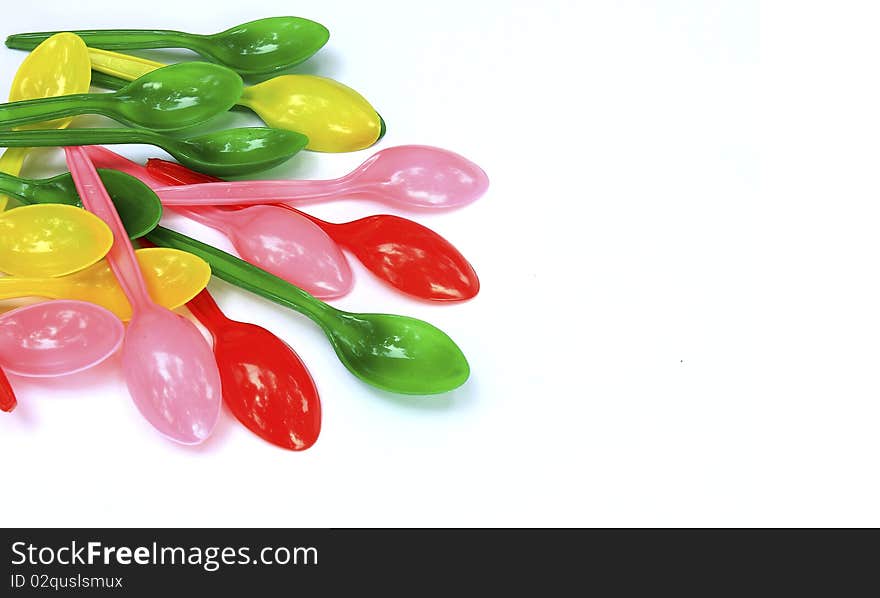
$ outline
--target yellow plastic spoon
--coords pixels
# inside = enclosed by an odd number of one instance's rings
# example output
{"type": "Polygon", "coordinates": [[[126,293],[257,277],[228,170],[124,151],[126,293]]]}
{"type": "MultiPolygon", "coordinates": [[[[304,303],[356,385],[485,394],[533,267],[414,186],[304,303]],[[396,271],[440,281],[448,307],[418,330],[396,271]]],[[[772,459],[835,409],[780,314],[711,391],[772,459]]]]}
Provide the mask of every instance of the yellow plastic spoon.
{"type": "MultiPolygon", "coordinates": [[[[306,149],[327,152],[346,152],[367,148],[377,141],[381,132],[381,119],[373,107],[356,91],[334,80],[318,76],[289,74],[277,76],[256,85],[245,87],[237,104],[250,108],[270,127],[290,130],[305,134],[310,139],[306,149]]],[[[164,66],[164,64],[142,58],[95,48],[88,48],[92,68],[100,72],[129,81],[164,66]]]]}
{"type": "Polygon", "coordinates": [[[99,218],[77,207],[61,204],[42,204],[20,207],[0,214],[0,271],[14,276],[47,277],[65,276],[94,264],[107,255],[113,243],[113,234],[107,225],[99,218]]]}
{"type": "MultiPolygon", "coordinates": [[[[59,33],[47,39],[34,49],[24,60],[20,66],[13,81],[9,97],[10,102],[89,92],[91,69],[88,49],[82,39],[71,33],[59,33]]],[[[20,172],[29,148],[9,148],[0,157],[0,171],[17,176],[20,172]]],[[[48,122],[24,125],[15,129],[33,129],[66,128],[73,118],[65,118],[48,122]]],[[[4,195],[0,195],[0,211],[5,209],[8,197],[4,195]]]]}
{"type": "MultiPolygon", "coordinates": [[[[102,260],[88,268],[65,277],[51,278],[36,278],[0,277],[0,299],[5,299],[34,296],[56,299],[70,299],[86,301],[97,304],[111,311],[124,321],[129,321],[132,313],[130,304],[106,260],[102,260]]],[[[150,295],[154,301],[169,309],[174,309],[186,303],[205,288],[211,275],[210,266],[200,258],[185,251],[163,248],[144,248],[135,252],[150,295]]]]}

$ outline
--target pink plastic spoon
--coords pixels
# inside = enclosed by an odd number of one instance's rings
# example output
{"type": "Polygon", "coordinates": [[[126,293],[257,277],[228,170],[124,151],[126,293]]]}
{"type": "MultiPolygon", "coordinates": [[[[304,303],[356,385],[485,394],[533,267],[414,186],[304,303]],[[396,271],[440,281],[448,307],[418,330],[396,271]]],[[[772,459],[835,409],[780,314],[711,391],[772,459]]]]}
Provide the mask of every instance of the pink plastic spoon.
{"type": "Polygon", "coordinates": [[[222,182],[158,188],[157,192],[164,205],[242,205],[287,202],[303,203],[313,201],[346,198],[362,198],[385,203],[401,209],[416,208],[453,208],[463,206],[479,198],[488,189],[488,179],[484,171],[464,157],[450,151],[428,146],[408,145],[388,148],[376,153],[348,175],[332,180],[290,180],[222,182]]]}
{"type": "Polygon", "coordinates": [[[211,434],[219,417],[221,398],[220,376],[210,347],[196,327],[189,320],[154,303],[148,293],[130,242],[113,204],[85,151],[80,147],[66,147],[65,151],[68,165],[84,206],[105,221],[114,233],[115,241],[107,257],[111,267],[132,306],[133,315],[125,336],[122,352],[125,379],[133,400],[144,417],[158,430],[171,439],[186,444],[202,443],[211,434]]]}
{"type": "MultiPolygon", "coordinates": [[[[232,210],[210,206],[204,206],[194,209],[182,206],[174,207],[175,211],[222,232],[229,238],[242,259],[300,287],[318,298],[326,299],[337,298],[349,292],[353,285],[353,276],[348,262],[337,244],[318,226],[307,218],[280,207],[259,205],[240,210],[232,210]]],[[[84,149],[95,166],[122,171],[138,178],[153,189],[165,185],[151,176],[145,167],[100,146],[89,146],[84,149]]]]}
{"type": "Polygon", "coordinates": [[[68,300],[56,300],[25,306],[0,315],[0,362],[6,371],[24,376],[39,377],[61,376],[81,371],[99,364],[115,352],[122,342],[124,334],[123,323],[113,313],[102,307],[88,302],[68,300]]]}

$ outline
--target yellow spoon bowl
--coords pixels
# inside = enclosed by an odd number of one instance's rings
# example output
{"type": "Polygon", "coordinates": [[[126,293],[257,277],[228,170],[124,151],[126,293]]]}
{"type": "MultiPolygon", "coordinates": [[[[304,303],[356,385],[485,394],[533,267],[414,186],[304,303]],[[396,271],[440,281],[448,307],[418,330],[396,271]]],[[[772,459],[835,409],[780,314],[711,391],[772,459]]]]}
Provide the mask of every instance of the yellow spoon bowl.
{"type": "MultiPolygon", "coordinates": [[[[62,278],[34,278],[0,277],[0,299],[38,296],[56,299],[71,299],[91,302],[104,307],[114,313],[123,321],[130,321],[132,313],[130,304],[106,260],[102,260],[88,268],[62,278]]],[[[201,258],[183,251],[164,248],[143,248],[135,252],[151,298],[159,304],[169,309],[175,309],[185,304],[205,288],[211,276],[210,266],[201,258]]]]}
{"type": "MultiPolygon", "coordinates": [[[[24,59],[17,72],[10,89],[9,102],[20,101],[88,92],[91,78],[91,65],[87,48],[82,39],[71,33],[59,33],[42,42],[24,59]]],[[[8,148],[0,158],[0,171],[17,176],[21,170],[29,148],[8,148]]],[[[47,122],[21,126],[16,129],[64,129],[71,123],[72,117],[47,122]]],[[[0,211],[6,208],[7,197],[0,195],[0,211]]]]}
{"type": "MultiPolygon", "coordinates": [[[[270,127],[295,131],[306,135],[310,139],[306,149],[325,152],[345,152],[365,149],[377,141],[381,132],[381,123],[379,115],[366,99],[353,89],[331,79],[309,75],[280,75],[256,85],[245,87],[238,104],[252,109],[270,127]]],[[[88,50],[93,69],[129,81],[166,65],[155,61],[90,47],[88,50]]]]}
{"type": "Polygon", "coordinates": [[[113,235],[106,223],[95,215],[74,206],[59,204],[41,204],[22,207],[0,214],[0,271],[16,276],[39,277],[65,276],[94,264],[105,256],[113,244],[113,235]]]}

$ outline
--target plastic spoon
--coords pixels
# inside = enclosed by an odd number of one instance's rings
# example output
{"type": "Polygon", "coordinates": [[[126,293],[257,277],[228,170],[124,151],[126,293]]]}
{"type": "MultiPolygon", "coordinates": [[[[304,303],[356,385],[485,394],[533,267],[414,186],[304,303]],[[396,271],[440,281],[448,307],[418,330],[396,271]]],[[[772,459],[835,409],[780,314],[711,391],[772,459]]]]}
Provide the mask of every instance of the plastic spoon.
{"type": "MultiPolygon", "coordinates": [[[[422,299],[437,301],[459,301],[471,298],[479,292],[479,279],[470,264],[454,246],[435,232],[413,221],[390,215],[377,215],[350,222],[337,224],[323,221],[284,204],[278,204],[309,219],[322,229],[334,241],[350,250],[371,272],[400,291],[422,299]]],[[[147,169],[152,179],[161,181],[166,185],[216,182],[220,179],[192,171],[179,164],[159,159],[149,159],[147,169]]]]}
{"type": "Polygon", "coordinates": [[[158,226],[147,238],[156,245],[176,248],[191,252],[209,262],[213,274],[231,283],[298,311],[313,320],[325,333],[340,360],[353,374],[369,384],[388,391],[407,394],[435,394],[453,390],[465,382],[469,375],[469,366],[462,352],[444,332],[423,321],[403,316],[382,314],[359,314],[338,310],[279,278],[231,255],[167,229],[158,226]]]}
{"type": "Polygon", "coordinates": [[[174,138],[144,129],[77,129],[61,131],[24,131],[18,132],[0,131],[0,147],[65,146],[144,143],[161,147],[181,162],[196,170],[221,175],[243,175],[264,170],[283,163],[305,147],[307,140],[304,136],[294,132],[268,128],[255,127],[231,129],[188,138],[174,138]]]}
{"type": "Polygon", "coordinates": [[[241,78],[235,73],[221,66],[203,62],[193,62],[166,66],[146,74],[114,93],[91,94],[87,93],[21,101],[0,105],[0,128],[83,114],[100,114],[130,126],[140,126],[156,130],[176,130],[202,123],[232,107],[240,97],[243,86],[241,78]]]}
{"type": "MultiPolygon", "coordinates": [[[[343,152],[360,150],[372,145],[379,139],[383,124],[378,114],[365,98],[353,89],[329,78],[307,75],[280,75],[255,85],[245,87],[237,104],[251,109],[269,126],[304,133],[310,140],[306,149],[329,152],[343,152]]],[[[89,54],[93,69],[112,76],[114,79],[101,79],[105,84],[110,83],[112,89],[118,88],[114,81],[131,81],[163,67],[162,63],[91,47],[89,54]]]]}
{"type": "MultiPolygon", "coordinates": [[[[13,102],[46,97],[52,97],[89,92],[91,67],[87,49],[82,39],[70,33],[59,33],[44,41],[25,57],[16,74],[10,90],[9,101],[13,102]]],[[[0,172],[18,175],[21,171],[25,158],[29,152],[28,148],[9,148],[0,157],[0,172]]],[[[62,129],[67,127],[72,119],[68,118],[55,121],[40,123],[37,128],[47,129],[51,128],[62,129]]],[[[7,202],[6,196],[0,196],[0,212],[4,209],[7,202]]]]}
{"type": "Polygon", "coordinates": [[[115,241],[108,255],[110,265],[132,306],[133,315],[124,340],[122,354],[126,383],[136,405],[144,417],[158,430],[170,439],[186,444],[196,444],[205,441],[213,430],[219,417],[221,396],[220,376],[210,348],[198,330],[189,320],[158,305],[150,297],[133,249],[113,204],[84,149],[68,146],[65,150],[68,165],[85,207],[106,221],[115,235],[115,241]]]}
{"type": "MultiPolygon", "coordinates": [[[[6,299],[32,296],[59,299],[72,299],[95,303],[111,311],[124,321],[131,319],[131,307],[105,259],[92,266],[65,277],[41,278],[0,277],[0,299],[6,299]]],[[[145,276],[148,290],[153,300],[169,309],[180,307],[205,288],[211,274],[210,268],[205,261],[187,252],[164,248],[138,249],[136,255],[142,271],[145,276]]]]}
{"type": "Polygon", "coordinates": [[[125,332],[122,322],[111,312],[95,304],[79,301],[61,300],[40,303],[22,307],[0,315],[0,362],[5,370],[19,375],[37,377],[53,377],[75,373],[97,365],[115,352],[121,343],[125,332]]]}
{"type": "Polygon", "coordinates": [[[105,256],[113,243],[113,236],[110,230],[100,219],[80,209],[71,206],[54,204],[21,207],[0,214],[0,271],[17,276],[64,276],[92,265],[105,256]]]}
{"type": "MultiPolygon", "coordinates": [[[[488,189],[488,177],[478,166],[458,154],[434,147],[409,145],[387,148],[376,153],[348,175],[332,180],[289,180],[221,182],[162,188],[156,190],[163,203],[168,206],[209,204],[214,205],[238,205],[286,202],[304,203],[311,201],[357,197],[385,203],[401,209],[416,208],[451,208],[463,206],[479,198],[488,189]]],[[[194,170],[211,174],[218,174],[195,166],[194,170]]]]}
{"type": "MultiPolygon", "coordinates": [[[[320,298],[335,298],[345,294],[352,288],[353,278],[348,262],[338,247],[323,230],[305,218],[276,206],[256,206],[237,211],[206,206],[195,210],[179,206],[176,210],[195,220],[219,230],[228,236],[238,252],[245,260],[295,284],[320,298]]],[[[137,177],[149,186],[161,186],[162,183],[152,178],[145,167],[100,146],[91,146],[84,149],[95,165],[115,169],[137,177]]]]}
{"type": "MultiPolygon", "coordinates": [[[[320,23],[297,17],[273,17],[248,22],[213,35],[203,35],[165,30],[81,30],[73,32],[85,40],[87,45],[110,50],[149,49],[162,48],[186,48],[227,66],[243,74],[263,74],[294,66],[309,58],[329,40],[329,31],[320,23]]],[[[28,50],[32,49],[55,32],[36,32],[11,35],[6,40],[7,47],[28,50]]]]}
{"type": "MultiPolygon", "coordinates": [[[[99,169],[99,174],[119,212],[130,238],[139,238],[154,228],[162,217],[162,206],[157,196],[136,178],[116,170],[99,169]]],[[[0,191],[14,197],[25,204],[64,204],[83,207],[70,174],[66,173],[47,179],[35,180],[18,178],[0,172],[0,191]]]]}
{"type": "Polygon", "coordinates": [[[207,291],[203,291],[186,305],[190,310],[212,334],[214,341],[214,355],[220,371],[224,401],[238,420],[258,436],[278,446],[291,450],[304,450],[313,445],[318,438],[321,424],[321,405],[315,384],[305,365],[294,351],[278,337],[262,327],[229,319],[222,312],[207,291]]]}

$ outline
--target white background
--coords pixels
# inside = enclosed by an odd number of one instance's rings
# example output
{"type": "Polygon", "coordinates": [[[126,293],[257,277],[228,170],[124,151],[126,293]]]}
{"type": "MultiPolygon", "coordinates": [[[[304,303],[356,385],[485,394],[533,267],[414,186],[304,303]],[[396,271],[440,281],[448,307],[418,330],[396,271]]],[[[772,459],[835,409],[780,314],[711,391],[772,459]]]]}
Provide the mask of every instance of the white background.
{"type": "MultiPolygon", "coordinates": [[[[0,419],[2,525],[137,526],[408,526],[878,525],[880,309],[877,163],[880,158],[877,11],[874,4],[746,1],[494,2],[223,2],[78,3],[43,0],[5,14],[2,32],[95,27],[151,27],[213,32],[250,19],[292,12],[324,23],[332,32],[329,45],[297,71],[331,76],[361,91],[385,117],[389,131],[378,147],[409,143],[431,144],[459,151],[485,168],[493,184],[484,199],[458,212],[413,217],[447,236],[473,262],[484,286],[475,301],[455,306],[427,305],[395,295],[353,262],[358,286],[336,305],[346,309],[405,313],[426,319],[446,330],[467,353],[474,373],[466,386],[446,396],[420,399],[385,395],[358,382],[339,364],[317,328],[303,317],[214,280],[209,287],[230,316],[264,325],[292,344],[309,365],[323,398],[324,422],[321,438],[309,452],[290,453],[266,444],[225,414],[214,438],[195,450],[166,442],[141,420],[126,393],[116,358],[92,372],[50,381],[12,378],[21,406],[0,419]]],[[[375,150],[343,155],[305,154],[264,176],[323,178],[347,173],[375,150]]],[[[388,209],[362,201],[314,207],[316,216],[345,220],[388,209]]],[[[62,169],[59,152],[47,151],[29,165],[30,175],[62,169]]],[[[0,51],[3,95],[24,53],[0,51]]],[[[217,232],[169,218],[170,225],[228,248],[217,232]]],[[[162,153],[150,147],[125,147],[137,159],[162,153]]],[[[234,114],[228,124],[254,122],[234,114]]]]}

